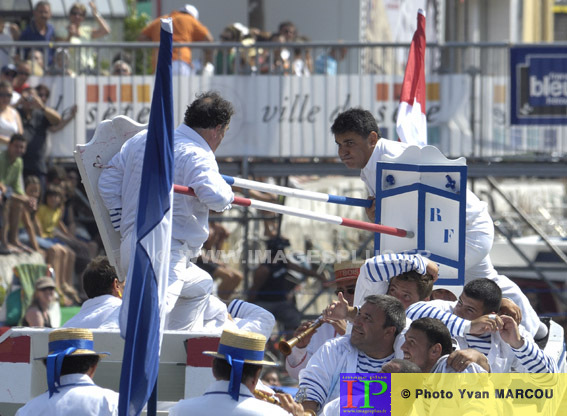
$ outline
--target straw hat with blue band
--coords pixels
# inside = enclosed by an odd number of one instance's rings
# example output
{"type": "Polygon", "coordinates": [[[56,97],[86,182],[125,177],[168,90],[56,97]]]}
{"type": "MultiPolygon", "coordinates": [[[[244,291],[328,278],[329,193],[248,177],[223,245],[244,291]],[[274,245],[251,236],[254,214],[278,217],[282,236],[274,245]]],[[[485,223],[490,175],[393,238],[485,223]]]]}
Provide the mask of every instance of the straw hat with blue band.
{"type": "Polygon", "coordinates": [[[242,375],[244,364],[266,365],[275,366],[276,364],[272,362],[264,360],[264,351],[266,342],[266,338],[262,335],[256,333],[234,329],[225,329],[221,335],[218,352],[206,351],[203,354],[226,360],[232,366],[231,371],[229,387],[229,393],[234,400],[239,401],[240,386],[242,379],[242,375]]]}
{"type": "Polygon", "coordinates": [[[96,355],[101,356],[106,356],[110,354],[106,352],[94,352],[94,346],[93,335],[90,330],[77,328],[66,328],[52,331],[49,335],[49,343],[48,345],[49,355],[37,359],[46,359],[47,375],[47,382],[50,397],[59,390],[57,388],[60,384],[60,375],[63,361],[66,356],[96,355]]]}

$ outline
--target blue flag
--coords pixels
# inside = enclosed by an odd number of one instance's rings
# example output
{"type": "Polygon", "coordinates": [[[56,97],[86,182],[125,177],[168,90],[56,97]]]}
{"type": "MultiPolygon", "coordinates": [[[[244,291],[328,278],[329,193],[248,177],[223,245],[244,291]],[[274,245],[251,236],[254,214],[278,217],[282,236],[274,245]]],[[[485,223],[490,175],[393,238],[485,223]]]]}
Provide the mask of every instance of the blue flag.
{"type": "Polygon", "coordinates": [[[172,49],[172,26],[171,19],[162,19],[160,46],[144,156],[136,225],[134,254],[130,261],[120,320],[121,332],[125,342],[120,385],[119,416],[139,415],[153,391],[157,381],[161,340],[165,319],[163,311],[167,286],[170,253],[173,198],[173,138],[172,49]]]}

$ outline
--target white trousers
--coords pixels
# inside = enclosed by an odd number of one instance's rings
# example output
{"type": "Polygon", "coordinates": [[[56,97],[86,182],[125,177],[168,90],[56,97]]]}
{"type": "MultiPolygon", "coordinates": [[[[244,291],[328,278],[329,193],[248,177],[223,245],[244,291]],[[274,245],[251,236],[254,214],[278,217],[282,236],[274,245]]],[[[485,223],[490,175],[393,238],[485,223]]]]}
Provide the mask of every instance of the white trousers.
{"type": "MultiPolygon", "coordinates": [[[[207,272],[201,269],[189,260],[196,254],[187,248],[187,244],[172,238],[171,247],[170,262],[166,300],[166,315],[165,330],[190,330],[203,327],[203,315],[213,288],[213,279],[207,272]]],[[[131,234],[122,239],[120,251],[120,267],[127,272],[131,255],[131,234]]]]}

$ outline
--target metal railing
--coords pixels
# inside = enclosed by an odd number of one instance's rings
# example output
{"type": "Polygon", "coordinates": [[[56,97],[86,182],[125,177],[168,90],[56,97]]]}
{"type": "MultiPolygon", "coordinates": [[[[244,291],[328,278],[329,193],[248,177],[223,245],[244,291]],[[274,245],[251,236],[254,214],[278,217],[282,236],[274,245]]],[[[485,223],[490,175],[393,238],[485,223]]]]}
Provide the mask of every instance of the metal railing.
{"type": "MultiPolygon", "coordinates": [[[[243,105],[259,112],[266,107],[256,96],[264,88],[263,75],[281,79],[271,83],[270,96],[278,95],[277,101],[289,100],[288,112],[301,110],[302,102],[293,103],[292,97],[318,97],[322,103],[334,102],[339,110],[346,106],[362,106],[374,112],[385,137],[395,138],[395,119],[400,85],[403,77],[409,44],[343,42],[277,43],[258,43],[251,45],[215,42],[207,43],[175,44],[174,47],[190,47],[193,55],[193,71],[195,76],[224,76],[223,83],[236,90],[243,79],[230,77],[251,77],[243,105]],[[315,74],[316,60],[332,48],[347,50],[345,58],[337,63],[337,75],[315,74]],[[213,69],[204,65],[205,56],[212,56],[213,69]]],[[[427,45],[426,76],[428,84],[428,143],[438,146],[448,157],[464,156],[482,160],[499,158],[528,157],[546,161],[562,159],[567,153],[567,126],[516,126],[510,124],[510,80],[509,43],[447,43],[427,45]]],[[[86,44],[22,42],[9,43],[3,42],[0,46],[24,58],[26,49],[37,48],[45,55],[42,71],[46,74],[68,74],[76,77],[95,76],[100,84],[108,83],[114,59],[130,62],[132,73],[115,73],[124,82],[137,77],[149,77],[152,72],[152,52],[158,44],[150,42],[93,42],[86,44]]],[[[321,110],[328,120],[311,130],[300,131],[300,141],[328,140],[328,128],[336,112],[331,107],[321,110]]],[[[279,157],[335,157],[332,145],[313,150],[298,148],[280,152],[279,157]]],[[[38,61],[31,61],[32,73],[39,69],[38,61]]],[[[284,119],[282,104],[280,118],[284,119]]],[[[281,149],[291,146],[282,143],[281,149]]],[[[292,121],[294,115],[286,115],[292,121]]]]}

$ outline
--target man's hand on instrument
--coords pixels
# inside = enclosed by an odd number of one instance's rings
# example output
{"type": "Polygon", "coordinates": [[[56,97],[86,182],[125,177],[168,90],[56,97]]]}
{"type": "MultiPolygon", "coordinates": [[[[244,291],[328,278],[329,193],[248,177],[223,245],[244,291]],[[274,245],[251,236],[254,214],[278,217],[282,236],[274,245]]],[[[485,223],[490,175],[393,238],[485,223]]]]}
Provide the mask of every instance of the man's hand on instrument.
{"type": "Polygon", "coordinates": [[[288,394],[282,393],[276,393],[275,396],[279,401],[282,408],[288,412],[295,416],[304,416],[304,411],[303,406],[299,403],[295,402],[292,396],[288,394]]]}
{"type": "MultiPolygon", "coordinates": [[[[311,321],[307,321],[301,324],[295,331],[293,336],[296,337],[304,332],[312,325],[314,321],[312,319],[311,321]]],[[[301,348],[305,348],[309,343],[311,339],[311,338],[316,331],[315,329],[314,331],[300,339],[296,345],[296,347],[301,348]]]]}
{"type": "Polygon", "coordinates": [[[346,332],[347,325],[347,321],[342,319],[338,320],[334,320],[323,318],[322,321],[331,324],[334,328],[337,334],[341,336],[345,334],[346,332]]]}

